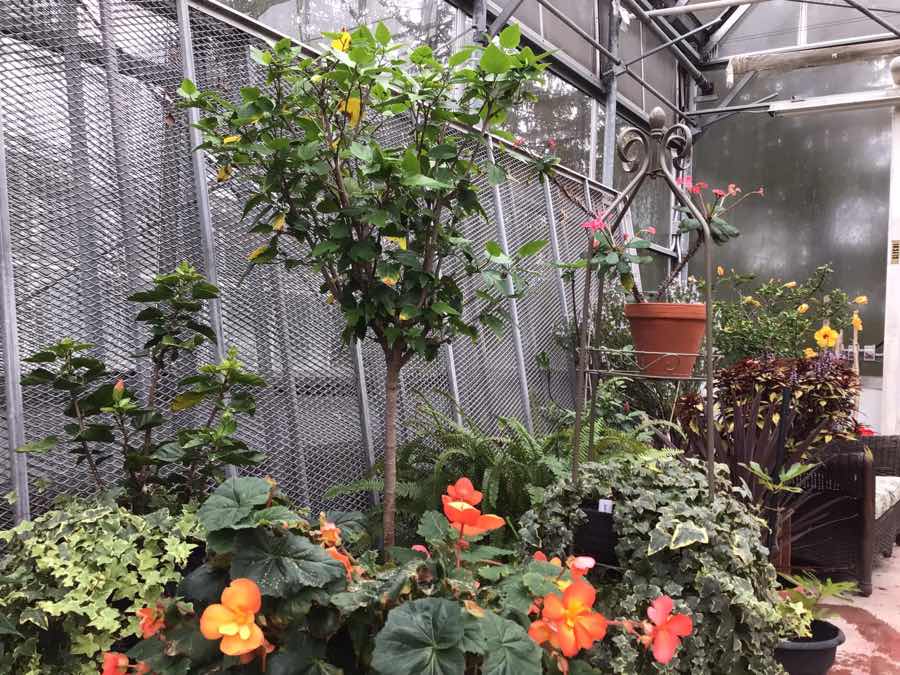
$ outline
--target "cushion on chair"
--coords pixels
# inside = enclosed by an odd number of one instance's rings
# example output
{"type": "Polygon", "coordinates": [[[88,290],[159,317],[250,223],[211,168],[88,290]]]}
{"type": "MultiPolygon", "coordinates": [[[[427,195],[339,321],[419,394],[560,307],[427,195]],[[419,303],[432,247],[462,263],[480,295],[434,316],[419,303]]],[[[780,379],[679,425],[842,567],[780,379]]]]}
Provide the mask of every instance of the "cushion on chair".
{"type": "Polygon", "coordinates": [[[892,507],[900,501],[900,477],[896,476],[876,476],[875,501],[875,518],[878,519],[892,507]]]}

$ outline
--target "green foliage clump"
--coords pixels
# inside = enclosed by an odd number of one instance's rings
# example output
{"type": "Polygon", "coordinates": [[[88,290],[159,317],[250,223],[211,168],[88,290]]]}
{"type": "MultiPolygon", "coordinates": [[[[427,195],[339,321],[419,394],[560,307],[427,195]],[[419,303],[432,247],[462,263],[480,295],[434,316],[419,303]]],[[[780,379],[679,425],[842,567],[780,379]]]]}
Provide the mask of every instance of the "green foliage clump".
{"type": "MultiPolygon", "coordinates": [[[[579,508],[582,500],[610,497],[614,500],[614,525],[617,536],[616,554],[621,566],[603,585],[602,604],[608,616],[630,616],[640,613],[649,601],[662,594],[670,595],[677,608],[685,608],[694,620],[694,632],[669,666],[672,673],[748,673],[767,675],[782,672],[773,659],[781,628],[775,571],[768,561],[768,552],[761,542],[761,519],[741,500],[722,467],[718,467],[716,500],[710,504],[703,464],[696,459],[660,458],[650,461],[620,458],[583,466],[580,492],[567,480],[550,489],[542,507],[525,515],[520,532],[526,545],[563,555],[570,550],[576,529],[586,518],[579,508]]],[[[658,673],[632,641],[618,636],[601,644],[591,661],[601,672],[658,673]]]]}
{"type": "MultiPolygon", "coordinates": [[[[473,420],[466,418],[461,425],[425,401],[417,409],[417,414],[407,423],[413,437],[398,448],[398,513],[414,528],[420,516],[440,502],[440,494],[461,475],[465,475],[481,486],[484,497],[482,508],[493,513],[502,513],[514,522],[527,510],[540,502],[544,489],[566,475],[568,463],[568,430],[541,436],[532,434],[515,418],[498,419],[498,433],[488,434],[479,429],[473,420]]],[[[351,484],[331,487],[325,498],[381,490],[383,470],[379,465],[374,476],[351,484]]],[[[504,532],[495,537],[503,538],[504,532]]]]}
{"type": "Polygon", "coordinates": [[[98,672],[102,652],[109,650],[117,641],[138,636],[137,610],[152,604],[163,595],[166,586],[177,581],[186,562],[197,545],[199,530],[195,514],[187,509],[177,518],[163,510],[141,517],[115,505],[70,501],[43,515],[0,533],[0,541],[5,546],[0,557],[0,671],[25,675],[56,673],[94,675],[98,672]]]}
{"type": "Polygon", "coordinates": [[[805,347],[815,348],[814,332],[826,323],[839,332],[850,325],[854,305],[849,295],[842,290],[828,288],[833,271],[829,264],[817,268],[809,278],[801,282],[772,279],[760,284],[754,274],[741,274],[734,271],[724,272],[715,282],[715,289],[720,298],[715,303],[715,345],[729,364],[744,358],[768,356],[794,358],[803,356],[805,347]]]}
{"type": "Polygon", "coordinates": [[[223,481],[225,465],[243,466],[259,464],[264,457],[236,437],[238,414],[254,414],[256,405],[251,389],[266,384],[260,377],[246,370],[232,348],[220,362],[200,366],[197,374],[180,380],[181,391],[167,404],[173,414],[202,406],[204,422],[196,426],[180,422],[180,431],[173,437],[158,438],[176,417],[168,418],[160,412],[159,386],[172,364],[203,345],[217,342],[214,330],[200,318],[207,301],[218,298],[218,289],[185,261],[170,272],[154,276],[152,288],[131,295],[128,300],[144,305],[134,320],[147,326],[150,334],[139,355],[151,361],[150,374],[145,401],[125,385],[127,374],[110,371],[105,363],[89,354],[93,345],[65,338],[23,360],[36,366],[22,377],[22,385],[50,387],[67,392],[69,400],[63,414],[72,421],[64,426],[64,434],[52,435],[19,447],[17,451],[44,454],[61,445],[87,465],[98,492],[107,488],[98,467],[118,454],[125,471],[120,501],[141,514],[165,507],[177,508],[203,495],[210,481],[223,481]]]}

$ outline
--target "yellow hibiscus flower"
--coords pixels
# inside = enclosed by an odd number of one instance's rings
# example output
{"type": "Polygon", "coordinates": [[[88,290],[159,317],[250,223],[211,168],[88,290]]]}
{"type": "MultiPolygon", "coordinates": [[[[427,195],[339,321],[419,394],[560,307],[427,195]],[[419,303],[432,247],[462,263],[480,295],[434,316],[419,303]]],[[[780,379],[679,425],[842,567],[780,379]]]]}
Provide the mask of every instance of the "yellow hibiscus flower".
{"type": "Polygon", "coordinates": [[[858,311],[855,311],[852,316],[851,323],[853,327],[857,332],[861,332],[863,329],[863,324],[859,315],[858,311]]]}
{"type": "Polygon", "coordinates": [[[815,358],[818,354],[815,350],[807,346],[804,350],[804,357],[808,359],[815,358]]]}
{"type": "Polygon", "coordinates": [[[796,310],[798,314],[805,314],[809,309],[809,305],[806,303],[802,303],[802,304],[798,306],[796,310]]]}
{"type": "Polygon", "coordinates": [[[333,49],[343,52],[347,52],[351,46],[352,40],[350,33],[346,31],[342,31],[339,37],[331,41],[331,45],[333,49]]]}
{"type": "Polygon", "coordinates": [[[342,101],[339,105],[338,110],[345,113],[349,118],[350,127],[353,128],[357,127],[361,118],[361,101],[359,97],[349,97],[346,101],[342,101]]]}
{"type": "Polygon", "coordinates": [[[816,342],[820,348],[832,348],[837,345],[838,337],[838,332],[828,326],[823,325],[814,335],[816,342]]]}
{"type": "Polygon", "coordinates": [[[860,295],[855,298],[853,302],[856,304],[860,305],[864,305],[868,304],[868,299],[866,295],[860,295]]]}

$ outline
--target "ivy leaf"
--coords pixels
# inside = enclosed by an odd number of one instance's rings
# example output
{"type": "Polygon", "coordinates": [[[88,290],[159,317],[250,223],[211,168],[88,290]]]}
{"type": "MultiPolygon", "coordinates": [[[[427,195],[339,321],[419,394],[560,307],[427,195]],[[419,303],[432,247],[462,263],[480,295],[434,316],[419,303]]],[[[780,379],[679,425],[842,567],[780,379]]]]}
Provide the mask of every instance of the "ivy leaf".
{"type": "Polygon", "coordinates": [[[249,518],[255,506],[261,506],[268,501],[271,487],[265,480],[253,477],[240,477],[226,480],[204,503],[198,511],[198,518],[208,533],[223,529],[237,529],[254,527],[256,522],[249,518]]]}
{"type": "Polygon", "coordinates": [[[263,594],[276,597],[285,597],[306,587],[320,588],[332,582],[345,579],[345,571],[343,565],[329,556],[322,547],[312,543],[308,538],[288,533],[279,535],[262,530],[240,532],[235,542],[235,551],[231,568],[231,577],[246,577],[256,581],[263,594]]]}
{"type": "Polygon", "coordinates": [[[485,658],[481,671],[483,675],[541,675],[543,671],[542,666],[542,651],[521,626],[510,620],[498,616],[492,612],[487,612],[481,621],[485,640],[485,658]]]}
{"type": "Polygon", "coordinates": [[[426,598],[405,603],[392,610],[388,615],[386,624],[376,637],[372,665],[381,675],[458,675],[465,671],[465,655],[461,645],[464,635],[464,625],[459,604],[441,598],[426,598]]]}
{"type": "Polygon", "coordinates": [[[677,524],[668,547],[674,550],[686,547],[695,543],[709,543],[709,537],[707,529],[692,522],[686,522],[677,524]]]}
{"type": "Polygon", "coordinates": [[[671,538],[669,534],[662,530],[658,524],[651,532],[646,555],[651,556],[669,546],[671,538]]]}

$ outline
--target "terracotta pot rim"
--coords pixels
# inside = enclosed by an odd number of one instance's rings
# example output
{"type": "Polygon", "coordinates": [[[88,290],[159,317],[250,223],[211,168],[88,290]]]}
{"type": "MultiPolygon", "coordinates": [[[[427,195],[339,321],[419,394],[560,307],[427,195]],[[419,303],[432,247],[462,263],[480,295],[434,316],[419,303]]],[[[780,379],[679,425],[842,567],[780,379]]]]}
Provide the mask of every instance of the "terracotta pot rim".
{"type": "Polygon", "coordinates": [[[706,303],[626,303],[624,309],[626,317],[638,319],[666,319],[675,320],[706,321],[706,303]]]}

